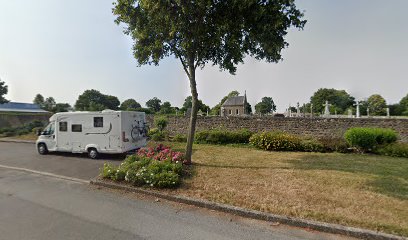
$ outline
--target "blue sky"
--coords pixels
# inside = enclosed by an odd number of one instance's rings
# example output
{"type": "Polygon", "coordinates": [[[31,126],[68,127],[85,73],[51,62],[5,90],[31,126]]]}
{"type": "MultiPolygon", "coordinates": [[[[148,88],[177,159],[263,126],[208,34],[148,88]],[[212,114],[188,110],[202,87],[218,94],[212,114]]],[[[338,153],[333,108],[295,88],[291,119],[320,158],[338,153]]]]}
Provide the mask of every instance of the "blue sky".
{"type": "MultiPolygon", "coordinates": [[[[131,39],[122,33],[122,28],[113,22],[114,18],[111,12],[112,0],[65,1],[61,0],[0,0],[0,77],[9,87],[9,93],[6,97],[12,101],[31,102],[36,94],[41,93],[44,97],[52,96],[59,102],[68,102],[72,104],[84,90],[94,88],[106,94],[115,95],[122,101],[128,98],[133,98],[143,104],[152,97],[157,97],[164,101],[169,101],[176,106],[181,106],[185,97],[189,95],[189,87],[187,79],[178,61],[172,57],[163,60],[159,66],[149,66],[137,67],[136,60],[132,58],[131,39]]],[[[281,113],[290,104],[307,102],[312,94],[319,88],[323,87],[345,89],[357,99],[363,99],[374,93],[378,93],[385,97],[388,103],[395,103],[408,93],[408,28],[405,23],[408,0],[300,0],[296,2],[300,9],[305,10],[305,17],[308,21],[304,31],[291,30],[286,38],[290,46],[283,51],[284,60],[277,64],[271,64],[247,58],[244,65],[239,65],[237,73],[233,76],[210,65],[197,73],[199,97],[208,105],[213,106],[225,95],[233,89],[243,93],[246,89],[249,101],[253,106],[264,96],[272,96],[281,113]]]]}

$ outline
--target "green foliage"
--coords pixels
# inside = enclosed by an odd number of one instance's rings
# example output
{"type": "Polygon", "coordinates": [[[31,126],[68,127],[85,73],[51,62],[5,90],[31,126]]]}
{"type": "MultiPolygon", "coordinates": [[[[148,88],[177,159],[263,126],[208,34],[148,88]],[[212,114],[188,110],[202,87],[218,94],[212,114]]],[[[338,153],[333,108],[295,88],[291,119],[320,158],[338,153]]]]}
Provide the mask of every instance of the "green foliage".
{"type": "Polygon", "coordinates": [[[163,116],[158,116],[160,117],[155,117],[154,122],[155,126],[157,127],[160,132],[161,132],[166,128],[168,124],[168,120],[167,118],[163,116]]]}
{"type": "Polygon", "coordinates": [[[350,152],[349,147],[347,143],[344,138],[336,137],[322,137],[317,140],[323,145],[324,152],[335,152],[346,153],[350,152]]]}
{"type": "Polygon", "coordinates": [[[161,131],[157,128],[153,128],[151,129],[150,129],[148,133],[148,137],[149,137],[154,141],[161,141],[165,140],[166,134],[165,136],[165,132],[161,131]]]}
{"type": "Polygon", "coordinates": [[[301,150],[305,152],[325,152],[326,150],[323,144],[319,141],[315,139],[304,139],[302,140],[301,141],[301,150]]]}
{"type": "Polygon", "coordinates": [[[378,145],[380,145],[389,144],[397,141],[398,137],[397,133],[394,130],[385,128],[373,128],[372,130],[374,133],[376,137],[376,141],[378,145]]]}
{"type": "Polygon", "coordinates": [[[151,128],[148,133],[149,138],[150,137],[155,134],[160,132],[158,128],[151,128]]]}
{"type": "Polygon", "coordinates": [[[0,128],[0,135],[7,137],[19,135],[23,135],[31,133],[37,129],[41,129],[44,127],[44,123],[38,120],[35,120],[35,121],[25,124],[21,126],[8,128],[0,128]]]}
{"type": "Polygon", "coordinates": [[[187,142],[187,137],[184,135],[180,134],[176,134],[173,138],[172,140],[175,142],[187,142]]]}
{"type": "Polygon", "coordinates": [[[43,108],[44,104],[45,101],[43,96],[41,94],[37,94],[34,99],[33,102],[33,103],[38,105],[40,108],[43,108]]]}
{"type": "Polygon", "coordinates": [[[166,135],[165,132],[160,131],[156,133],[151,135],[152,136],[150,136],[152,140],[158,142],[158,141],[162,141],[166,139],[166,135]]]}
{"type": "Polygon", "coordinates": [[[103,178],[112,179],[114,178],[117,170],[117,166],[116,168],[113,164],[105,163],[104,164],[101,170],[101,175],[103,178]]]}
{"type": "Polygon", "coordinates": [[[163,114],[174,114],[176,111],[177,110],[173,107],[172,107],[170,102],[167,101],[165,102],[161,105],[160,113],[163,114]]]}
{"type": "Polygon", "coordinates": [[[72,108],[70,104],[66,103],[56,103],[55,107],[52,110],[52,112],[56,113],[59,112],[67,112],[71,110],[72,108]]]}
{"type": "Polygon", "coordinates": [[[406,108],[402,105],[398,103],[389,105],[388,106],[390,110],[390,115],[393,116],[403,116],[404,114],[405,109],[408,109],[408,108],[406,108]]]}
{"type": "Polygon", "coordinates": [[[401,99],[399,103],[402,109],[402,115],[407,116],[408,116],[408,93],[406,96],[401,99]]]}
{"type": "MultiPolygon", "coordinates": [[[[220,1],[173,1],[151,0],[117,0],[114,4],[113,13],[116,17],[115,23],[124,27],[124,33],[132,37],[134,42],[132,50],[139,65],[152,64],[158,65],[163,58],[172,55],[179,59],[184,70],[189,80],[191,93],[195,102],[191,116],[189,137],[194,135],[194,126],[196,122],[198,109],[196,105],[198,98],[196,83],[196,69],[210,63],[218,65],[221,70],[226,70],[233,74],[237,71],[237,64],[242,63],[247,55],[259,60],[263,59],[269,62],[277,63],[282,59],[281,52],[289,44],[284,40],[290,26],[302,29],[306,22],[303,18],[303,13],[298,9],[293,1],[265,1],[249,0],[242,4],[242,0],[220,1]]],[[[186,159],[191,162],[192,148],[192,141],[188,141],[186,148],[186,159]]]]}
{"type": "MultiPolygon", "coordinates": [[[[183,104],[183,106],[180,110],[183,112],[185,112],[188,110],[186,109],[192,108],[192,96],[188,96],[185,100],[183,104]]],[[[198,100],[198,110],[200,110],[204,113],[205,113],[210,110],[210,107],[206,105],[201,101],[203,100],[198,100]]]]}
{"type": "Polygon", "coordinates": [[[385,115],[386,111],[386,107],[387,107],[385,99],[380,95],[378,94],[372,94],[367,100],[368,106],[370,110],[370,115],[378,116],[379,115],[385,115]]]}
{"type": "Polygon", "coordinates": [[[128,99],[124,101],[123,101],[120,106],[120,109],[126,111],[133,109],[137,109],[142,107],[141,106],[135,99],[128,99]]]}
{"type": "Polygon", "coordinates": [[[355,147],[359,150],[364,151],[362,152],[368,151],[372,151],[379,145],[388,144],[397,141],[397,136],[396,132],[390,129],[376,128],[350,128],[345,132],[344,137],[347,142],[350,146],[355,147]]]}
{"type": "Polygon", "coordinates": [[[0,80],[0,104],[6,103],[9,102],[8,100],[4,98],[4,94],[5,96],[8,92],[8,86],[4,83],[6,82],[0,80]]]}
{"type": "Polygon", "coordinates": [[[264,114],[271,113],[275,111],[276,111],[276,106],[272,98],[270,97],[263,97],[261,101],[255,105],[255,109],[256,113],[264,114]]]}
{"type": "Polygon", "coordinates": [[[56,105],[56,102],[54,98],[53,97],[49,97],[47,98],[46,98],[43,104],[43,108],[44,110],[52,112],[54,109],[56,105]]]}
{"type": "Polygon", "coordinates": [[[155,112],[159,112],[161,108],[161,100],[156,97],[155,97],[151,99],[146,102],[146,106],[152,111],[155,112]]]}
{"type": "Polygon", "coordinates": [[[253,134],[249,141],[251,145],[264,150],[273,151],[301,151],[302,149],[301,139],[293,135],[287,133],[281,132],[263,132],[261,133],[253,134]]]}
{"type": "Polygon", "coordinates": [[[181,177],[183,173],[182,163],[180,162],[175,163],[167,160],[161,161],[155,160],[151,158],[139,156],[135,154],[127,157],[120,166],[117,167],[111,164],[105,163],[101,170],[100,175],[104,178],[116,181],[125,181],[135,186],[147,186],[161,188],[174,188],[181,184],[181,177]]]}
{"type": "Polygon", "coordinates": [[[79,111],[101,111],[105,109],[107,109],[118,110],[120,103],[120,102],[117,97],[103,94],[96,90],[92,89],[91,90],[87,90],[79,96],[75,104],[75,109],[79,111]]]}
{"type": "Polygon", "coordinates": [[[377,154],[383,155],[397,157],[403,157],[408,158],[408,144],[406,143],[394,143],[379,147],[376,151],[377,154]]]}
{"type": "Polygon", "coordinates": [[[354,102],[354,98],[350,95],[344,90],[330,89],[324,88],[320,88],[315,92],[311,98],[311,102],[313,105],[314,112],[318,112],[320,113],[324,111],[324,105],[327,100],[336,110],[338,114],[340,114],[345,113],[347,109],[353,106],[354,102]]]}
{"type": "Polygon", "coordinates": [[[245,129],[240,130],[236,131],[231,131],[215,129],[213,130],[198,131],[195,136],[195,142],[197,143],[216,144],[236,144],[249,143],[249,138],[250,138],[252,134],[249,130],[245,129]]]}

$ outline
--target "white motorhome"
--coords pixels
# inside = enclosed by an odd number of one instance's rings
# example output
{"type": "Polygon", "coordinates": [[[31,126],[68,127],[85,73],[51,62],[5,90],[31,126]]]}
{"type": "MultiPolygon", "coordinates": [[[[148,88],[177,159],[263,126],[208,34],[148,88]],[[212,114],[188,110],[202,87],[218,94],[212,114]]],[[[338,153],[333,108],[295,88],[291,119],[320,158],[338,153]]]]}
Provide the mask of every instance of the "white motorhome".
{"type": "Polygon", "coordinates": [[[145,113],[141,112],[105,110],[101,112],[71,112],[57,113],[50,117],[48,125],[39,135],[36,145],[37,149],[40,154],[44,154],[57,151],[61,152],[84,153],[88,153],[89,157],[94,159],[98,157],[100,153],[110,153],[115,154],[120,153],[124,153],[146,146],[147,138],[147,124],[145,118],[145,113]]]}

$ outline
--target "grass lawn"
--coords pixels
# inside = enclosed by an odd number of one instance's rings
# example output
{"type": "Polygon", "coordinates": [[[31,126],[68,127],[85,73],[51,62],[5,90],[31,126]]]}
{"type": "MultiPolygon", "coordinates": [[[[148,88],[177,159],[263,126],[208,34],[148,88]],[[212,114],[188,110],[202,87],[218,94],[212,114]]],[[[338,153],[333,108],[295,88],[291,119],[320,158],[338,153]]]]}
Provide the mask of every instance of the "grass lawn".
{"type": "MultiPolygon", "coordinates": [[[[408,159],[371,155],[366,155],[331,153],[275,152],[268,152],[248,147],[202,145],[194,144],[193,160],[195,169],[194,177],[185,180],[184,184],[177,190],[165,190],[173,193],[218,202],[271,213],[371,229],[401,235],[408,236],[408,159]]],[[[184,143],[172,143],[163,143],[179,150],[184,150],[184,143]]]]}

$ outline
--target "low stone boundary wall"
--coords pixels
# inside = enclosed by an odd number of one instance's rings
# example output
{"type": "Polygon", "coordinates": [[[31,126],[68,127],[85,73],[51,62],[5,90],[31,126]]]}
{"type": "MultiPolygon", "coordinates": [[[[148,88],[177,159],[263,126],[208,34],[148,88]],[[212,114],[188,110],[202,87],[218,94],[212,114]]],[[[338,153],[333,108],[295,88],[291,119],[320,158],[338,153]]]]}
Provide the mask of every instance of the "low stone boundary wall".
{"type": "MultiPolygon", "coordinates": [[[[230,130],[237,130],[245,128],[255,132],[266,131],[284,131],[292,134],[315,137],[342,137],[345,131],[352,127],[377,127],[394,129],[399,135],[402,142],[408,142],[408,119],[378,118],[360,118],[356,119],[342,118],[282,118],[269,116],[225,117],[214,116],[204,117],[199,116],[197,120],[196,131],[220,128],[230,130]]],[[[186,134],[189,126],[189,118],[182,116],[169,116],[167,130],[172,134],[186,134]]],[[[146,117],[151,127],[154,126],[154,116],[150,115],[146,117]]]]}

